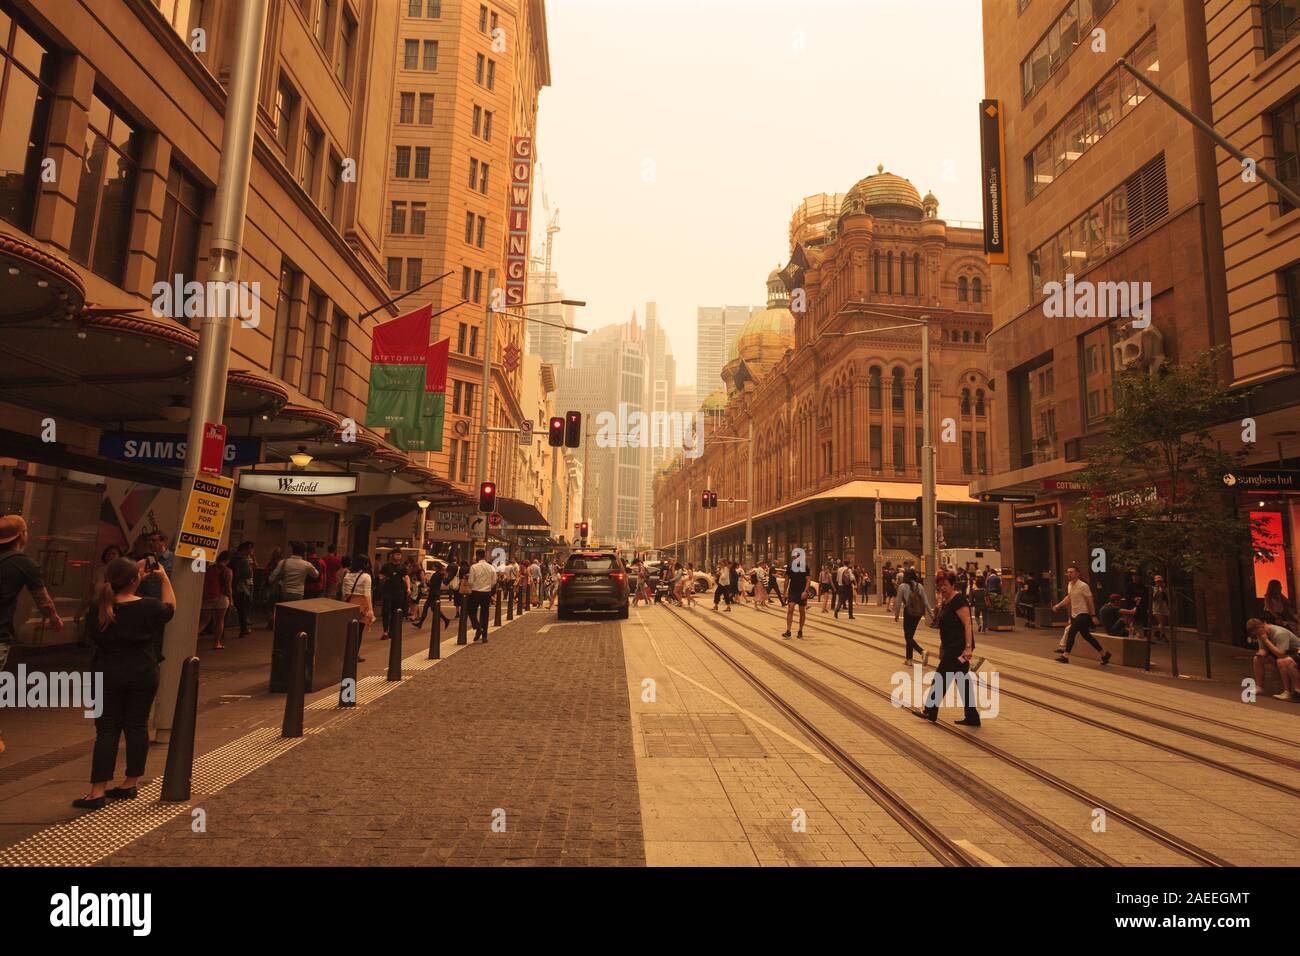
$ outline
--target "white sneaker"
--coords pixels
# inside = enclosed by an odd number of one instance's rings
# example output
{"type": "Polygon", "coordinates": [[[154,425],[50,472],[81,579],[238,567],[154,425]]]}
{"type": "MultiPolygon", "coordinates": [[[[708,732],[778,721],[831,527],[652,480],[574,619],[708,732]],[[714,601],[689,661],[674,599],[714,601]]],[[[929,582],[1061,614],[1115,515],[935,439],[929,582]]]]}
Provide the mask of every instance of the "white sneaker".
{"type": "Polygon", "coordinates": [[[1300,699],[1285,691],[1274,695],[1272,698],[1284,701],[1293,701],[1300,699]]]}

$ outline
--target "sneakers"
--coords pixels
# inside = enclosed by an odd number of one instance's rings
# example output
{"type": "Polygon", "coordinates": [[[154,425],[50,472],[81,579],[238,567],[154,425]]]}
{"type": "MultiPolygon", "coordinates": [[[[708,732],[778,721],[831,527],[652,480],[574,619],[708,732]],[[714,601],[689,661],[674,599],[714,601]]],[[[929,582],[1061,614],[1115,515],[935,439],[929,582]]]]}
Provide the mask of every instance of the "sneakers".
{"type": "Polygon", "coordinates": [[[797,636],[798,639],[803,639],[804,637],[802,630],[799,630],[796,636],[797,636]]]}
{"type": "Polygon", "coordinates": [[[788,640],[791,636],[791,631],[787,630],[783,632],[782,637],[788,640]]]}
{"type": "Polygon", "coordinates": [[[1108,664],[1111,658],[1111,653],[1108,651],[1102,655],[1100,663],[1104,666],[1104,665],[1108,664]]]}
{"type": "Polygon", "coordinates": [[[1289,693],[1284,691],[1278,694],[1273,695],[1274,699],[1291,702],[1300,702],[1300,693],[1289,693]]]}
{"type": "Polygon", "coordinates": [[[1054,659],[1059,663],[1068,664],[1069,662],[1069,658],[1063,655],[1058,656],[1054,659]]]}

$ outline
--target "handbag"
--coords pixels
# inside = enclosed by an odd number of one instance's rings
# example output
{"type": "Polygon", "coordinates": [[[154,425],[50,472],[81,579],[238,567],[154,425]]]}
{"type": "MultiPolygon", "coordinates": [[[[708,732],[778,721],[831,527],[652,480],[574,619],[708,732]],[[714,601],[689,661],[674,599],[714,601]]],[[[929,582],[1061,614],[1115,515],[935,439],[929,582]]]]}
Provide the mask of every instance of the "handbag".
{"type": "Polygon", "coordinates": [[[458,593],[463,596],[468,596],[471,592],[469,582],[467,577],[465,577],[460,579],[458,589],[458,593]]]}

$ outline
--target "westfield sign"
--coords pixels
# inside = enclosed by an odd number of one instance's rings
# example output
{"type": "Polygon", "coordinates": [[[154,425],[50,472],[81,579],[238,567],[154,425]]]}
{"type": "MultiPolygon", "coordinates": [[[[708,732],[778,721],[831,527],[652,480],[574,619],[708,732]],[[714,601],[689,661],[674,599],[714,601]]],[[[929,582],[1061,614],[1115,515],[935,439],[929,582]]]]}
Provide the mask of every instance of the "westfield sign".
{"type": "Polygon", "coordinates": [[[285,496],[322,496],[354,493],[357,486],[357,476],[353,474],[324,473],[245,472],[240,475],[238,487],[242,490],[285,496]]]}

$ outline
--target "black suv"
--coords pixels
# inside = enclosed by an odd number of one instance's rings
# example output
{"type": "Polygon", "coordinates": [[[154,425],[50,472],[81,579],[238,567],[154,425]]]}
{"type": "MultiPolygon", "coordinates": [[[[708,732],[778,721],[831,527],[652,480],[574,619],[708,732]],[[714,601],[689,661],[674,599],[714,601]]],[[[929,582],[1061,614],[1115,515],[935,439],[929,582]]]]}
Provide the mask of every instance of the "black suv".
{"type": "Polygon", "coordinates": [[[561,573],[558,595],[557,617],[562,620],[572,618],[575,611],[616,611],[619,618],[626,619],[629,615],[629,586],[627,570],[617,552],[612,549],[583,549],[571,553],[561,573]]]}

